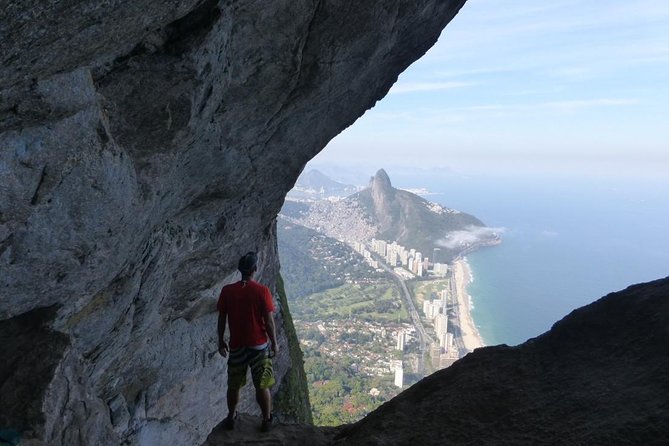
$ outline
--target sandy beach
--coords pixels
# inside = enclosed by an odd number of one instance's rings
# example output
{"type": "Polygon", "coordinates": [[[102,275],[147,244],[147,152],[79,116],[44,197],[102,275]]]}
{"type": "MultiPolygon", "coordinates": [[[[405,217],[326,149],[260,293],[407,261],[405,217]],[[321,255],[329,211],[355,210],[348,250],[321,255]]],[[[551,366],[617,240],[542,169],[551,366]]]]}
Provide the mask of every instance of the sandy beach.
{"type": "Polygon", "coordinates": [[[453,279],[455,282],[455,291],[461,329],[464,346],[470,351],[483,346],[485,346],[471,315],[471,300],[467,290],[471,276],[470,268],[465,258],[453,262],[453,279]]]}

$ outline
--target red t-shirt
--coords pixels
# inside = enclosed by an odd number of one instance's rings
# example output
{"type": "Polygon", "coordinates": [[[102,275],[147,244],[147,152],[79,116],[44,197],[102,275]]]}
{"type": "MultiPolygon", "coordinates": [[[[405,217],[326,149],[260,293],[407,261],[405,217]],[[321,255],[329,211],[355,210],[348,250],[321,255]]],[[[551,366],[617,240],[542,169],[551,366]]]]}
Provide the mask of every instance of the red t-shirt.
{"type": "Polygon", "coordinates": [[[230,349],[262,345],[268,341],[266,331],[265,314],[275,310],[270,291],[267,287],[256,282],[250,280],[246,282],[241,281],[224,286],[220,294],[217,307],[219,312],[226,312],[230,330],[230,349]]]}

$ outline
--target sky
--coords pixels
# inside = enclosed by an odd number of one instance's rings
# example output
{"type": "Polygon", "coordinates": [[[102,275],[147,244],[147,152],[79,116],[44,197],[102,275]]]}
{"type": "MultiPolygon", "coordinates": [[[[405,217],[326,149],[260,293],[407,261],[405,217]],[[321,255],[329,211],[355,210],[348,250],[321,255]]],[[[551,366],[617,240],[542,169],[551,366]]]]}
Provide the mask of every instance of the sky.
{"type": "Polygon", "coordinates": [[[444,167],[455,169],[516,169],[576,171],[607,175],[623,174],[668,176],[669,168],[669,0],[468,0],[462,10],[445,29],[436,45],[423,57],[402,74],[387,96],[330,143],[310,164],[377,165],[382,158],[385,166],[444,167]]]}

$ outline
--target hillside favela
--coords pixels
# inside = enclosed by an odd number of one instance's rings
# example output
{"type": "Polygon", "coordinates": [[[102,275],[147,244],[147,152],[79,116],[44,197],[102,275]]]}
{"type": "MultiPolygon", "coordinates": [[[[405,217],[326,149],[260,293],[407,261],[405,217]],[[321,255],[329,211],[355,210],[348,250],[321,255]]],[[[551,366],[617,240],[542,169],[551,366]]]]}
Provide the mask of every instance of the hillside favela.
{"type": "Polygon", "coordinates": [[[412,192],[394,188],[386,171],[380,168],[365,188],[338,183],[317,170],[306,171],[289,194],[279,216],[278,231],[283,278],[304,357],[315,424],[336,425],[355,421],[430,373],[447,367],[483,343],[471,314],[471,300],[466,290],[471,277],[466,254],[476,249],[501,243],[500,235],[473,216],[429,201],[412,192]]]}

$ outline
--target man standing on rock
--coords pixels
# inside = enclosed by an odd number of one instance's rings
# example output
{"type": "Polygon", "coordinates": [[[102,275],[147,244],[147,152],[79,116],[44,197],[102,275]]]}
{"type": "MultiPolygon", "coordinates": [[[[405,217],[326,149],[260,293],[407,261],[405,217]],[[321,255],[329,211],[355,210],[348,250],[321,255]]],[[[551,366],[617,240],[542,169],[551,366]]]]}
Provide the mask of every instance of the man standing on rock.
{"type": "Polygon", "coordinates": [[[242,275],[242,280],[223,287],[217,305],[219,313],[218,324],[218,338],[219,352],[224,358],[230,353],[228,361],[228,384],[227,395],[228,415],[224,422],[225,429],[233,430],[237,414],[236,409],[241,389],[246,383],[247,368],[251,369],[252,379],[256,392],[256,399],[262,412],[263,419],[261,431],[268,431],[272,424],[272,405],[270,388],[275,382],[271,358],[276,355],[279,349],[276,338],[273,314],[275,310],[270,291],[267,287],[252,280],[257,268],[257,254],[251,251],[239,259],[238,268],[242,275]],[[230,327],[230,335],[229,344],[224,340],[226,320],[230,327]]]}

